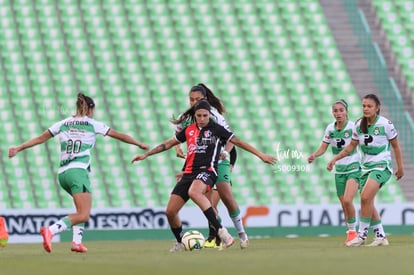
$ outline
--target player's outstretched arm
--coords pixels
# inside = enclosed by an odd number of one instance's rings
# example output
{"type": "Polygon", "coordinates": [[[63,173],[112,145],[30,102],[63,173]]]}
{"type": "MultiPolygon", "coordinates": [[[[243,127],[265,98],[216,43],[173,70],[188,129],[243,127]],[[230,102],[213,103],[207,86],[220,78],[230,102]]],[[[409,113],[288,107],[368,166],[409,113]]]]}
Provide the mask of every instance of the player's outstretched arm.
{"type": "Polygon", "coordinates": [[[152,155],[157,154],[164,151],[168,150],[179,143],[176,139],[175,137],[172,138],[155,147],[151,150],[143,154],[137,156],[132,159],[131,163],[134,163],[132,162],[143,160],[148,157],[152,155]]]}
{"type": "Polygon", "coordinates": [[[259,151],[254,147],[246,142],[245,142],[241,140],[235,136],[233,136],[230,140],[233,144],[255,155],[259,158],[264,162],[272,165],[276,163],[277,160],[276,157],[265,154],[259,151]]]}
{"type": "Polygon", "coordinates": [[[311,154],[308,158],[308,163],[312,163],[316,158],[324,154],[326,151],[329,145],[328,143],[322,142],[318,150],[311,154]]]}
{"type": "Polygon", "coordinates": [[[37,145],[45,142],[52,137],[52,136],[48,130],[45,130],[41,135],[23,143],[15,147],[10,147],[8,153],[8,157],[11,158],[15,156],[19,152],[26,149],[37,145]]]}
{"type": "Polygon", "coordinates": [[[107,134],[107,135],[111,137],[119,140],[129,144],[135,145],[141,148],[142,149],[147,150],[149,149],[149,145],[136,140],[130,136],[126,134],[118,132],[112,129],[111,128],[107,134]]]}

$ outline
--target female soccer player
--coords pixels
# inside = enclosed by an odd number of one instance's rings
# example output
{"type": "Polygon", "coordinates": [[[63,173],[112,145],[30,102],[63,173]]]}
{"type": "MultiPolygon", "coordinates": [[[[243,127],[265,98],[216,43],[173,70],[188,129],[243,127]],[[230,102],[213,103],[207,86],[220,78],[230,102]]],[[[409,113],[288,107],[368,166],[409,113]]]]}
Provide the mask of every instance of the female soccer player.
{"type": "Polygon", "coordinates": [[[149,156],[165,151],[183,142],[187,141],[187,149],[186,164],[183,175],[174,188],[171,194],[166,210],[167,218],[177,242],[170,251],[177,252],[183,249],[181,241],[182,233],[182,224],[178,214],[180,210],[190,197],[199,207],[217,232],[222,242],[222,250],[234,244],[234,240],[232,237],[217,219],[215,211],[212,207],[211,203],[205,195],[213,186],[216,181],[219,156],[219,152],[223,142],[231,141],[235,145],[240,147],[250,152],[258,157],[263,161],[273,165],[276,161],[275,157],[264,154],[260,152],[252,146],[236,137],[222,126],[210,119],[210,104],[205,100],[201,100],[194,106],[195,118],[196,122],[186,127],[172,138],[164,142],[145,154],[139,155],[134,158],[132,162],[143,160],[149,156]]]}
{"type": "Polygon", "coordinates": [[[368,94],[363,98],[362,103],[363,117],[357,121],[353,131],[352,139],[351,143],[347,146],[328,163],[327,168],[330,172],[337,161],[350,154],[355,150],[358,144],[363,154],[361,169],[361,207],[358,234],[354,239],[347,242],[345,246],[360,246],[365,243],[368,233],[369,226],[372,225],[375,236],[374,241],[368,246],[384,246],[389,244],[384,231],[379,214],[374,204],[375,197],[379,190],[390,178],[393,172],[391,155],[390,150],[390,143],[393,148],[398,168],[395,173],[397,180],[403,177],[404,173],[403,168],[402,155],[398,140],[398,134],[392,122],[386,118],[380,115],[380,109],[381,103],[377,96],[373,94],[368,94]]]}
{"type": "MultiPolygon", "coordinates": [[[[347,238],[345,243],[355,238],[357,234],[356,229],[356,214],[353,200],[357,193],[359,188],[360,166],[360,154],[357,147],[350,154],[336,163],[335,168],[335,182],[337,194],[341,204],[344,214],[347,227],[347,238]]],[[[331,123],[326,127],[324,137],[320,146],[317,150],[308,157],[308,162],[311,163],[318,157],[325,153],[329,145],[331,145],[333,154],[336,155],[352,141],[352,132],[354,127],[354,123],[348,120],[348,105],[345,100],[341,99],[335,102],[332,106],[332,113],[335,119],[335,121],[331,123]]]]}
{"type": "Polygon", "coordinates": [[[139,147],[146,150],[150,147],[142,142],[137,141],[128,135],[120,133],[110,128],[104,124],[93,119],[95,104],[91,98],[79,92],[76,104],[77,108],[76,115],[70,117],[56,123],[47,130],[37,137],[25,142],[18,146],[9,148],[8,157],[12,158],[19,152],[26,149],[45,142],[51,138],[59,134],[61,147],[60,162],[60,166],[58,170],[58,177],[61,187],[72,196],[76,209],[76,213],[70,214],[49,227],[43,227],[40,232],[43,238],[43,245],[45,250],[50,253],[52,250],[52,240],[53,236],[71,227],[73,231],[73,239],[71,251],[85,253],[87,249],[82,243],[84,225],[89,219],[92,202],[90,183],[88,176],[90,169],[90,150],[94,146],[97,134],[106,135],[119,140],[139,147]]]}
{"type": "MultiPolygon", "coordinates": [[[[221,198],[228,211],[230,217],[238,233],[240,241],[240,247],[243,249],[248,247],[248,237],[243,226],[241,214],[239,207],[233,195],[231,185],[231,171],[236,161],[237,156],[235,147],[231,142],[227,142],[221,149],[221,156],[218,163],[218,176],[213,188],[206,194],[217,214],[217,206],[221,198]]],[[[200,99],[206,99],[211,106],[211,115],[216,122],[230,131],[229,125],[223,115],[225,112],[225,107],[219,98],[204,84],[201,83],[192,87],[189,93],[189,100],[190,106],[194,106],[200,99]]],[[[176,134],[186,126],[194,122],[194,114],[191,108],[188,111],[180,115],[178,119],[172,121],[176,126],[176,134]]],[[[209,234],[204,247],[208,248],[219,247],[220,240],[213,226],[209,225],[209,234]]],[[[176,145],[176,150],[177,156],[185,159],[185,155],[182,150],[180,145],[176,145]]]]}

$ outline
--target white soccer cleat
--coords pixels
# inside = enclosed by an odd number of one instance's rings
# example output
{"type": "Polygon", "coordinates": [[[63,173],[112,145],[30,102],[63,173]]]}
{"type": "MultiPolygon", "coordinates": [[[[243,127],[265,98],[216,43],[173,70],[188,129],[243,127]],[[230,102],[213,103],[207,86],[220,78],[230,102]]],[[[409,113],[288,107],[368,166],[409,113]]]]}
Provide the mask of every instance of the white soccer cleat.
{"type": "Polygon", "coordinates": [[[233,245],[234,243],[235,242],[233,237],[228,233],[227,229],[223,227],[218,230],[218,234],[220,238],[222,241],[222,246],[219,250],[221,251],[224,250],[229,247],[233,245]]]}
{"type": "Polygon", "coordinates": [[[174,245],[169,251],[173,253],[180,252],[184,250],[184,247],[182,243],[178,242],[177,241],[174,245]]]}
{"type": "Polygon", "coordinates": [[[371,247],[382,246],[388,246],[389,244],[389,243],[386,237],[381,237],[383,238],[375,238],[373,242],[365,246],[371,247]]]}
{"type": "Polygon", "coordinates": [[[249,244],[249,242],[247,234],[244,232],[240,233],[239,232],[240,244],[240,248],[243,249],[248,248],[249,244]]]}
{"type": "Polygon", "coordinates": [[[365,242],[365,238],[362,237],[358,235],[358,236],[353,239],[353,240],[346,242],[345,246],[350,247],[357,247],[363,245],[365,242]]]}

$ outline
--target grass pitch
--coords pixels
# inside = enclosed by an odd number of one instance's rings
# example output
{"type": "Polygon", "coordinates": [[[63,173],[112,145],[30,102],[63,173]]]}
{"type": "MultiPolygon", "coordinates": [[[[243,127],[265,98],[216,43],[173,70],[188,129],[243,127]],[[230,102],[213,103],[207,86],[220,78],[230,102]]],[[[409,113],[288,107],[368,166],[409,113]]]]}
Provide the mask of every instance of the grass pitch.
{"type": "Polygon", "coordinates": [[[54,243],[51,255],[44,252],[41,244],[10,244],[5,248],[0,250],[0,275],[52,275],[95,274],[103,275],[110,274],[142,274],[146,275],[161,274],[190,274],[194,275],[211,274],[253,274],[257,275],[270,274],[401,274],[412,274],[412,266],[414,246],[414,236],[410,235],[401,236],[393,235],[389,237],[390,247],[357,247],[349,248],[341,246],[345,237],[303,237],[291,239],[286,238],[250,239],[250,248],[243,250],[239,249],[238,242],[226,251],[220,252],[215,249],[205,249],[195,252],[171,253],[167,252],[174,242],[162,240],[158,241],[93,241],[84,243],[90,251],[84,255],[70,252],[70,243],[54,243]]]}

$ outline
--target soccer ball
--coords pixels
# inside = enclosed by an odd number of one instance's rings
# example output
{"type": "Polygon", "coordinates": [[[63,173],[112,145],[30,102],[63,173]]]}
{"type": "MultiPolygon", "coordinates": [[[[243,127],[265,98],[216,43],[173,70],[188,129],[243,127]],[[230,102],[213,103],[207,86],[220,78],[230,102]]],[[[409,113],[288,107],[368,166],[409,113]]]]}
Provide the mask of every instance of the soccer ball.
{"type": "Polygon", "coordinates": [[[198,231],[194,230],[192,230],[185,233],[182,238],[182,243],[186,251],[196,251],[200,250],[204,247],[205,239],[202,233],[198,231]]]}

